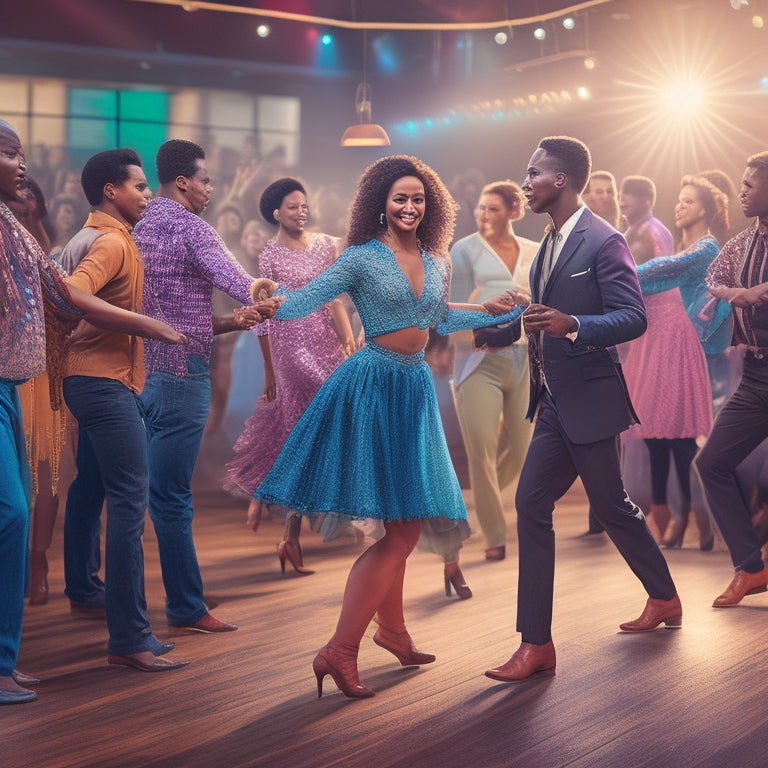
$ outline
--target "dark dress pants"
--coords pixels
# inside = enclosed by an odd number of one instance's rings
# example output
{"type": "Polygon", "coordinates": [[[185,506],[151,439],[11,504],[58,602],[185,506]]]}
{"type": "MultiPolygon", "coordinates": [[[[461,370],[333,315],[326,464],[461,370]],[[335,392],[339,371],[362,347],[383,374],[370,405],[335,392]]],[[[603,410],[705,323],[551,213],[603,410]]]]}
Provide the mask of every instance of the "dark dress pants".
{"type": "Polygon", "coordinates": [[[768,357],[758,357],[748,352],[745,357],[742,380],[737,389],[718,414],[708,439],[696,458],[695,462],[709,507],[729,550],[734,566],[750,572],[759,572],[763,567],[760,542],[751,521],[751,515],[736,478],[736,468],[768,435],[768,357]]]}
{"type": "Polygon", "coordinates": [[[545,393],[540,403],[533,436],[518,485],[516,503],[518,519],[519,566],[517,630],[522,633],[522,641],[542,645],[551,639],[552,610],[555,556],[555,537],[552,518],[555,504],[580,476],[594,514],[651,598],[667,600],[675,596],[676,590],[664,558],[650,533],[641,510],[629,499],[621,478],[617,436],[585,445],[572,443],[564,432],[551,397],[545,393]]]}

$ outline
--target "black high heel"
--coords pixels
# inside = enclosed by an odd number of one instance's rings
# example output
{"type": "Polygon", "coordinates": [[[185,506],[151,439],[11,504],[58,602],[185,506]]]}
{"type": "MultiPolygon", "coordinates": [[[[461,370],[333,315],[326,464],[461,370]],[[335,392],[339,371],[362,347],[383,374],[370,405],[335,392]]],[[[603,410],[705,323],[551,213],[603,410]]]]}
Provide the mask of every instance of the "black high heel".
{"type": "Polygon", "coordinates": [[[444,583],[446,596],[451,597],[451,585],[459,599],[470,599],[473,595],[471,590],[467,585],[459,566],[456,564],[455,570],[446,565],[444,569],[444,583]]]}

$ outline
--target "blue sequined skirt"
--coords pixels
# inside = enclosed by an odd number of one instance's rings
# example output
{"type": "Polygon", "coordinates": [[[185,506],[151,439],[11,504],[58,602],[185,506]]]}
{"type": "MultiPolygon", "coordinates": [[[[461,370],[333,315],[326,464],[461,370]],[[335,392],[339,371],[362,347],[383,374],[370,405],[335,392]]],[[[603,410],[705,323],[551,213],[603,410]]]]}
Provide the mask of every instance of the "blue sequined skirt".
{"type": "Polygon", "coordinates": [[[442,515],[455,520],[466,519],[466,510],[442,429],[432,374],[421,353],[407,356],[368,342],[361,350],[343,362],[325,382],[291,432],[273,466],[253,496],[306,513],[334,512],[360,519],[369,517],[386,521],[423,519],[442,515]]]}

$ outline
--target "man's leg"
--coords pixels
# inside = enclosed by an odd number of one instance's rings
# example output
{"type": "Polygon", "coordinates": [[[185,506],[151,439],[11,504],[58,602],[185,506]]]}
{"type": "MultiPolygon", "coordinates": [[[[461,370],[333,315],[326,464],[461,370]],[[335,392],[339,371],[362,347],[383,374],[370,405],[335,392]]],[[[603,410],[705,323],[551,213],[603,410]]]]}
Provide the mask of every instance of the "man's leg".
{"type": "Polygon", "coordinates": [[[728,547],[734,566],[749,572],[761,571],[763,567],[759,540],[752,525],[750,511],[740,491],[735,472],[736,468],[768,435],[768,386],[752,377],[746,358],[744,378],[736,391],[720,411],[708,439],[696,458],[695,463],[710,510],[728,547]]]}
{"type": "Polygon", "coordinates": [[[184,378],[161,372],[150,374],[140,399],[147,429],[149,458],[149,511],[157,536],[164,585],[166,592],[166,609],[168,620],[174,624],[193,624],[207,614],[203,599],[203,585],[193,539],[192,477],[208,413],[210,382],[206,368],[205,372],[191,372],[184,378]]]}
{"type": "Polygon", "coordinates": [[[647,525],[642,511],[630,499],[623,485],[620,470],[620,463],[617,437],[612,437],[601,441],[584,445],[570,444],[575,465],[595,514],[624,559],[641,582],[651,598],[665,601],[674,598],[676,591],[667,564],[647,525]]]}
{"type": "Polygon", "coordinates": [[[556,412],[548,395],[544,395],[540,404],[533,435],[517,488],[516,499],[519,559],[517,630],[522,633],[522,642],[543,645],[551,640],[552,609],[555,557],[555,537],[552,520],[555,503],[571,487],[576,477],[576,470],[563,437],[556,412]]]}
{"type": "Polygon", "coordinates": [[[100,520],[104,497],[104,492],[99,464],[88,436],[79,431],[76,463],[77,473],[70,486],[67,497],[64,525],[64,555],[65,593],[72,601],[83,604],[104,605],[105,599],[104,585],[98,577],[100,558],[100,520]]]}
{"type": "Polygon", "coordinates": [[[110,654],[125,655],[151,650],[151,632],[146,612],[142,539],[147,499],[147,470],[146,435],[136,396],[116,380],[77,376],[65,380],[65,393],[69,407],[79,424],[81,437],[87,437],[99,467],[107,501],[106,552],[106,618],[110,636],[108,646],[110,654]]]}

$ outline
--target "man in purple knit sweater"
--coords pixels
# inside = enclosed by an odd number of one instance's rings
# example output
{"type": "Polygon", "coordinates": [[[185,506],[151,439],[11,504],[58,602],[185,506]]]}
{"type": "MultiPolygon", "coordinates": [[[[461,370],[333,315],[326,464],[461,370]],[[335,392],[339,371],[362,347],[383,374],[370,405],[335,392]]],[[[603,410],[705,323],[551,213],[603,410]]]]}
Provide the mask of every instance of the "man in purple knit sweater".
{"type": "Polygon", "coordinates": [[[157,535],[163,579],[166,592],[166,613],[170,625],[201,632],[225,632],[237,630],[237,625],[221,621],[210,614],[203,600],[203,586],[192,534],[193,513],[191,480],[209,410],[210,390],[209,363],[213,333],[246,329],[275,313],[277,302],[271,299],[235,310],[229,317],[212,319],[212,291],[215,286],[246,306],[251,304],[251,288],[255,280],[235,260],[213,228],[200,217],[213,189],[206,166],[204,150],[193,142],[172,139],[161,146],[155,159],[160,183],[159,196],[152,200],[132,233],[144,262],[144,312],[151,317],[166,318],[190,340],[184,348],[147,340],[145,347],[146,384],[140,398],[148,439],[149,485],[149,512],[157,535]]]}

